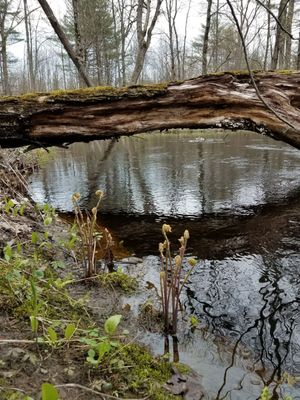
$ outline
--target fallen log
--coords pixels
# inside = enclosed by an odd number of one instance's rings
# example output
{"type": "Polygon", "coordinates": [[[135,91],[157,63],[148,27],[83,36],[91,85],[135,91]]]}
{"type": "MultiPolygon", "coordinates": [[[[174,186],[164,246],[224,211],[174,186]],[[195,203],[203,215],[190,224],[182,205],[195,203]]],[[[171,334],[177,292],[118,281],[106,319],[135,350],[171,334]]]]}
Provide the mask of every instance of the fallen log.
{"type": "Polygon", "coordinates": [[[262,95],[269,105],[287,121],[292,127],[277,118],[258,98],[250,81],[249,74],[244,72],[229,72],[199,77],[181,82],[154,85],[134,86],[117,89],[110,87],[101,87],[46,93],[35,93],[12,97],[0,97],[0,147],[15,147],[31,144],[42,146],[56,145],[78,141],[87,141],[111,138],[156,130],[165,130],[173,128],[220,128],[236,130],[244,129],[267,135],[300,149],[300,72],[255,72],[255,80],[262,95]]]}

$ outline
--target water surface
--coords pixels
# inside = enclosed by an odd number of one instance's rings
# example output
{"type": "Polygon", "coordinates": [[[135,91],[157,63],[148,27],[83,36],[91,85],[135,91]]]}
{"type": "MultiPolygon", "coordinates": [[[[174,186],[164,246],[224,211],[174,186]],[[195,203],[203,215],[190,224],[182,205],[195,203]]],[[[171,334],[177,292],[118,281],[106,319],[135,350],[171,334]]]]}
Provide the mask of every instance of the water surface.
{"type": "MultiPolygon", "coordinates": [[[[300,152],[285,144],[251,133],[184,131],[161,134],[153,133],[112,141],[71,145],[69,150],[60,149],[55,151],[32,177],[31,189],[37,202],[47,202],[62,211],[72,211],[71,197],[74,192],[81,192],[81,207],[91,208],[95,204],[94,192],[100,188],[106,193],[102,208],[101,219],[131,251],[144,258],[144,279],[158,284],[159,268],[157,249],[161,236],[161,224],[166,221],[172,225],[174,231],[170,236],[175,250],[178,236],[188,227],[191,234],[187,253],[197,258],[199,262],[189,281],[184,294],[184,305],[188,314],[196,315],[201,322],[201,328],[192,335],[190,331],[181,332],[180,343],[181,359],[189,364],[201,374],[208,399],[257,399],[262,386],[277,382],[285,371],[294,376],[300,376],[300,152]]],[[[142,338],[157,352],[162,352],[161,336],[149,333],[142,338]]],[[[280,387],[300,400],[300,386],[296,384],[293,388],[280,387]]],[[[277,399],[282,389],[276,389],[272,398],[277,399]]],[[[150,293],[144,292],[145,299],[150,293]]]]}

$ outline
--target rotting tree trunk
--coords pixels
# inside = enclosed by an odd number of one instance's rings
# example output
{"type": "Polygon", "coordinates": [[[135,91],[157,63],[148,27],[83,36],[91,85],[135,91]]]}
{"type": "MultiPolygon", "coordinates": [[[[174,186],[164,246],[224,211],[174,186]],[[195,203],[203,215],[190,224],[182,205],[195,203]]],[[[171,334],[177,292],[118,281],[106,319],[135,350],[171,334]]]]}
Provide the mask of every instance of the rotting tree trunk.
{"type": "Polygon", "coordinates": [[[286,74],[273,72],[255,74],[256,83],[263,97],[278,113],[292,124],[293,128],[289,127],[264,106],[255,93],[247,73],[227,73],[204,76],[178,83],[142,86],[134,86],[119,89],[109,88],[91,88],[64,92],[64,91],[16,97],[0,97],[0,146],[15,147],[32,143],[45,146],[58,144],[109,138],[156,130],[165,130],[173,128],[204,128],[245,129],[268,135],[300,149],[300,72],[286,74]]]}

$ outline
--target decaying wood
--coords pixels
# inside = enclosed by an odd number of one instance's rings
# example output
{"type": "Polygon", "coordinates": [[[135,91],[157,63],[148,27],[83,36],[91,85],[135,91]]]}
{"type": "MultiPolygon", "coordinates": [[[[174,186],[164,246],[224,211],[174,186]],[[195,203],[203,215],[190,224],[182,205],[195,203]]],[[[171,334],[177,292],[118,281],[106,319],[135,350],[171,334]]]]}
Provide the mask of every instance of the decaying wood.
{"type": "Polygon", "coordinates": [[[288,73],[255,73],[255,80],[260,92],[268,104],[293,126],[292,128],[281,121],[258,99],[247,73],[227,73],[200,77],[182,82],[164,85],[135,86],[119,89],[107,87],[91,88],[75,91],[32,94],[16,97],[0,97],[0,145],[13,147],[34,143],[38,145],[48,145],[109,138],[156,130],[164,130],[174,128],[210,128],[245,129],[268,135],[300,149],[300,72],[288,73]]]}

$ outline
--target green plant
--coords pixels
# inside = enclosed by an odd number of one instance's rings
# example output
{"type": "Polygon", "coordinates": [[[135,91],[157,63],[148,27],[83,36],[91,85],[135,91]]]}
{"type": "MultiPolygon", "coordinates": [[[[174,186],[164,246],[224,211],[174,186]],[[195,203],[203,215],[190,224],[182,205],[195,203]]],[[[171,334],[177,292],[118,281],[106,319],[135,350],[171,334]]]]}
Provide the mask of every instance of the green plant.
{"type": "Polygon", "coordinates": [[[188,230],[185,230],[183,235],[179,240],[180,244],[179,253],[175,258],[172,257],[170,243],[167,234],[171,232],[171,227],[165,223],[162,227],[162,233],[164,237],[164,242],[159,244],[159,249],[161,260],[160,285],[161,290],[162,308],[164,320],[164,328],[165,334],[177,335],[177,330],[178,316],[181,292],[188,278],[196,264],[195,259],[190,259],[189,262],[190,267],[187,273],[182,276],[183,268],[183,264],[188,238],[189,240],[189,234],[188,230]]]}
{"type": "Polygon", "coordinates": [[[272,399],[272,395],[271,395],[268,387],[264,387],[262,391],[260,396],[260,400],[270,400],[272,399]]]}
{"type": "Polygon", "coordinates": [[[59,400],[59,395],[57,389],[52,384],[48,383],[43,383],[42,386],[42,400],[59,400]]]}
{"type": "Polygon", "coordinates": [[[125,273],[119,268],[116,272],[104,273],[98,276],[98,279],[102,286],[111,286],[120,288],[122,291],[127,292],[131,292],[137,289],[138,283],[136,278],[130,276],[125,273]]]}
{"type": "Polygon", "coordinates": [[[113,339],[113,335],[114,335],[117,329],[122,317],[121,315],[114,315],[109,318],[105,321],[104,328],[105,332],[108,336],[100,336],[98,330],[94,330],[89,332],[90,337],[81,339],[82,342],[91,345],[91,347],[88,351],[88,356],[86,360],[90,364],[94,366],[98,366],[101,362],[106,354],[110,353],[114,349],[115,349],[119,346],[119,342],[113,339]]]}
{"type": "Polygon", "coordinates": [[[18,202],[13,199],[7,198],[5,196],[4,200],[5,204],[4,208],[4,212],[7,214],[12,214],[13,216],[17,216],[18,214],[21,216],[25,215],[24,214],[25,209],[27,205],[27,203],[25,202],[18,204],[18,202]]]}

